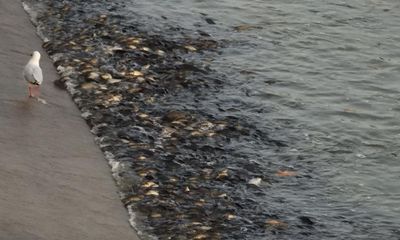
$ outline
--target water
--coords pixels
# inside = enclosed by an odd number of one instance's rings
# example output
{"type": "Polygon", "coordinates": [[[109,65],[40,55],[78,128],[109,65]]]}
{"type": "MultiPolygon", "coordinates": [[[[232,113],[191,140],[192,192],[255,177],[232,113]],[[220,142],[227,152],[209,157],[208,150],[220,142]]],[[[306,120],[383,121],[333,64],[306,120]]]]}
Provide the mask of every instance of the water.
{"type": "MultiPolygon", "coordinates": [[[[191,173],[209,169],[215,170],[214,179],[224,169],[228,169],[229,181],[195,180],[206,190],[195,193],[193,198],[176,205],[171,214],[183,213],[190,202],[197,204],[193,211],[197,213],[179,222],[172,217],[160,220],[144,211],[138,228],[164,239],[208,238],[215,239],[321,239],[400,239],[400,188],[398,182],[400,178],[399,148],[400,130],[398,122],[400,85],[397,80],[399,70],[399,30],[400,4],[395,0],[309,1],[248,1],[240,0],[210,1],[166,1],[148,0],[148,1],[87,2],[96,13],[105,13],[121,18],[118,23],[127,31],[140,32],[150,36],[161,36],[161,41],[178,41],[205,36],[217,41],[220,47],[201,54],[183,54],[182,58],[212,70],[211,75],[193,74],[205,79],[219,79],[217,84],[210,82],[208,88],[190,88],[157,97],[159,103],[148,112],[160,114],[171,109],[188,111],[198,118],[226,122],[243,125],[246,133],[241,137],[236,130],[226,133],[229,139],[205,140],[193,143],[189,148],[183,143],[173,150],[175,161],[167,164],[163,154],[156,155],[162,160],[155,165],[165,174],[154,177],[163,188],[163,179],[178,173],[184,176],[183,182],[198,175],[191,173]],[[220,200],[209,196],[211,189],[217,189],[228,194],[229,200],[220,200]],[[245,183],[254,177],[260,177],[264,180],[258,188],[245,183]],[[281,170],[295,171],[295,176],[282,177],[275,174],[281,170]],[[187,222],[194,221],[207,227],[197,231],[187,222]],[[197,203],[200,199],[207,200],[208,196],[215,206],[197,203]],[[272,218],[284,222],[279,226],[267,222],[272,218]],[[183,224],[182,228],[173,229],[174,224],[183,224]],[[191,155],[197,162],[187,161],[191,155]]],[[[133,209],[140,215],[140,209],[155,203],[151,201],[137,204],[133,209]]]]}

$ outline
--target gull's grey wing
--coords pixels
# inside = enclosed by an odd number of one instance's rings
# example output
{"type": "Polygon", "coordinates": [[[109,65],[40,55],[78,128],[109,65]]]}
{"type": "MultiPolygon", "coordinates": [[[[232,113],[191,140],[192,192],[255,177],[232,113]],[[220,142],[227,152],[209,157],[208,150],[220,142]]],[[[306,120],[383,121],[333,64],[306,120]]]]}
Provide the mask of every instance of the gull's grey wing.
{"type": "Polygon", "coordinates": [[[30,64],[26,66],[23,73],[25,80],[32,84],[35,84],[39,85],[42,83],[43,79],[42,71],[40,67],[35,65],[30,65],[30,64]]]}
{"type": "Polygon", "coordinates": [[[43,79],[42,71],[40,67],[38,66],[34,66],[33,71],[33,76],[36,81],[39,85],[42,83],[43,79]]]}

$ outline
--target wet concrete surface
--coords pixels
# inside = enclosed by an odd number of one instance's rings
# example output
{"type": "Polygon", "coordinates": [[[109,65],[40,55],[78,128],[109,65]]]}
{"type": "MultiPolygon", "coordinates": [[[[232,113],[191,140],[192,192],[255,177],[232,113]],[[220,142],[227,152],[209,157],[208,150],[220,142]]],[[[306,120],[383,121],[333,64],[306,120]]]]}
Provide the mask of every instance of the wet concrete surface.
{"type": "Polygon", "coordinates": [[[95,144],[93,138],[75,105],[65,91],[57,90],[51,82],[57,78],[54,68],[41,47],[42,42],[36,35],[34,29],[21,6],[20,1],[0,0],[0,66],[1,70],[0,81],[0,130],[0,239],[44,239],[138,239],[133,229],[129,226],[127,214],[120,201],[108,166],[101,152],[95,144]],[[33,99],[28,98],[27,85],[21,74],[23,67],[33,50],[39,50],[42,54],[41,64],[44,75],[44,83],[42,87],[42,97],[49,104],[43,104],[33,99]]]}

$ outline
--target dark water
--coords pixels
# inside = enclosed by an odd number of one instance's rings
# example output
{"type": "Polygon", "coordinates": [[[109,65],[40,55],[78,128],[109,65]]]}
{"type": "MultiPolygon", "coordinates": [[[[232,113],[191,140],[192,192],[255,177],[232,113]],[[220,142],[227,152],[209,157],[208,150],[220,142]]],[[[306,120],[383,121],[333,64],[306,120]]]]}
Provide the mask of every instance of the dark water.
{"type": "MultiPolygon", "coordinates": [[[[39,14],[44,31],[54,43],[47,48],[48,52],[63,59],[64,66],[73,64],[72,58],[88,61],[89,57],[97,57],[103,66],[99,71],[112,73],[113,77],[125,79],[118,86],[108,84],[98,93],[82,89],[83,74],[76,73],[70,76],[77,79],[71,92],[80,109],[90,115],[87,119],[107,156],[114,162],[114,174],[119,181],[124,202],[136,215],[137,230],[166,239],[400,239],[400,172],[399,153],[400,128],[397,121],[399,114],[399,57],[400,3],[394,0],[310,1],[250,1],[236,0],[214,1],[148,1],[52,1],[54,14],[39,14]],[[136,52],[102,56],[100,52],[116,44],[123,47],[121,37],[141,35],[143,45],[164,50],[166,57],[161,58],[136,52]],[[114,72],[125,68],[118,65],[131,66],[155,77],[158,83],[146,85],[128,85],[126,79],[114,72]],[[94,47],[83,54],[81,49],[61,44],[88,33],[85,44],[94,47]],[[108,101],[107,106],[92,105],[105,94],[121,95],[124,101],[108,101]],[[84,23],[83,19],[98,19],[101,14],[108,15],[106,23],[84,23]],[[145,88],[138,93],[124,92],[124,87],[145,88]],[[253,178],[263,179],[259,187],[247,183],[253,178]],[[134,118],[126,112],[135,108],[139,109],[134,118]],[[156,183],[152,188],[158,195],[142,185],[156,183]],[[277,172],[285,170],[292,176],[280,176],[277,172]],[[120,33],[111,35],[113,23],[120,33]],[[141,155],[152,160],[138,161],[141,155]],[[187,51],[187,46],[195,46],[195,51],[187,51]],[[107,37],[100,37],[103,30],[108,32],[107,37]],[[150,64],[150,70],[146,72],[145,65],[150,64]]],[[[47,9],[46,0],[40,9],[47,9]]]]}

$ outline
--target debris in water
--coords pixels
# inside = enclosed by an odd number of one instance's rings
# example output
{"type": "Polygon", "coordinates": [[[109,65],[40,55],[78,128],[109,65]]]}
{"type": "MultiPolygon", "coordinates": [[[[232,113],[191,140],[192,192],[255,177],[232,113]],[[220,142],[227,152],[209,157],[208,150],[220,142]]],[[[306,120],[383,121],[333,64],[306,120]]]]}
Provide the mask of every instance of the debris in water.
{"type": "Polygon", "coordinates": [[[248,183],[252,185],[259,186],[261,184],[262,180],[262,179],[258,177],[256,178],[250,179],[248,183]]]}
{"type": "Polygon", "coordinates": [[[363,159],[367,157],[363,154],[359,153],[355,155],[358,156],[356,157],[363,159]]]}
{"type": "Polygon", "coordinates": [[[216,24],[214,20],[210,18],[205,18],[205,20],[208,24],[215,25],[216,24]]]}
{"type": "Polygon", "coordinates": [[[310,219],[312,218],[305,216],[299,216],[298,218],[300,219],[302,223],[309,225],[311,225],[315,224],[313,220],[310,219]]]}
{"type": "Polygon", "coordinates": [[[47,103],[47,101],[43,99],[38,97],[37,100],[39,102],[46,105],[47,103]]]}

